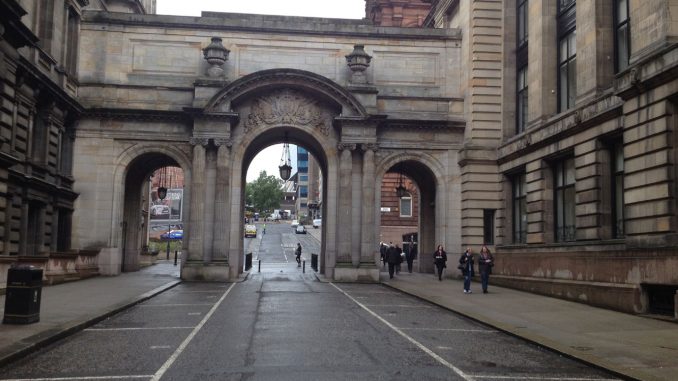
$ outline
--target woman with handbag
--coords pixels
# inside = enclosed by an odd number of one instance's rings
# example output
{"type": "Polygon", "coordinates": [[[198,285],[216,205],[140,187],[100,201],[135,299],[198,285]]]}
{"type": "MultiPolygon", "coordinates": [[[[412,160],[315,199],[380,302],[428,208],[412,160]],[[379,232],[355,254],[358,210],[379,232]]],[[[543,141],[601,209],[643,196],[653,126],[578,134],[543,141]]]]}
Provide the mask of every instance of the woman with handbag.
{"type": "Polygon", "coordinates": [[[494,265],[493,259],[494,259],[487,246],[483,245],[481,249],[480,254],[478,261],[479,263],[479,270],[481,277],[481,282],[484,295],[488,293],[489,274],[491,274],[493,265],[494,265]]]}
{"type": "Polygon", "coordinates": [[[470,289],[471,280],[474,275],[474,262],[472,252],[470,246],[462,255],[459,260],[459,265],[458,267],[461,271],[464,277],[464,293],[472,293],[470,289]]]}
{"type": "Polygon", "coordinates": [[[434,257],[434,263],[437,269],[438,273],[439,281],[442,281],[442,276],[443,270],[446,266],[447,256],[445,251],[444,250],[442,245],[438,245],[438,246],[436,250],[433,255],[434,257]]]}

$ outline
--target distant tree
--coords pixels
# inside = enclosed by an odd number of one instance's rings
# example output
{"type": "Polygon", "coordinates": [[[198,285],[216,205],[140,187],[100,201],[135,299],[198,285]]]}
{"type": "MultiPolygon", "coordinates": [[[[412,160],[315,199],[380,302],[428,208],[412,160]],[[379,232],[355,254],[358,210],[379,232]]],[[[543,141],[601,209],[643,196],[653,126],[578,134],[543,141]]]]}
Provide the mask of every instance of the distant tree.
{"type": "Polygon", "coordinates": [[[267,175],[266,171],[261,171],[258,178],[251,182],[247,183],[246,192],[246,205],[252,205],[257,212],[262,212],[268,210],[278,209],[283,196],[282,185],[282,180],[273,175],[267,175]]]}

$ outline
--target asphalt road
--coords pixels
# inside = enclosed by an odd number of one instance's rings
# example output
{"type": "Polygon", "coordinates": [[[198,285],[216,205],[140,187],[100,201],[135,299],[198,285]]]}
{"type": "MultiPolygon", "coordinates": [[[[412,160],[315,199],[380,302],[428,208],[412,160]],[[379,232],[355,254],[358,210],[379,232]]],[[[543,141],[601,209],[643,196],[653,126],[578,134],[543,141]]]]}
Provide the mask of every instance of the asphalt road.
{"type": "Polygon", "coordinates": [[[318,282],[310,272],[304,274],[297,268],[292,256],[274,251],[289,243],[297,243],[283,230],[267,227],[266,237],[261,242],[261,257],[272,262],[265,272],[251,274],[247,281],[235,284],[185,283],[4,368],[0,368],[0,380],[31,380],[353,380],[553,380],[586,381],[616,379],[609,375],[456,315],[444,309],[377,284],[338,284],[318,282]]]}

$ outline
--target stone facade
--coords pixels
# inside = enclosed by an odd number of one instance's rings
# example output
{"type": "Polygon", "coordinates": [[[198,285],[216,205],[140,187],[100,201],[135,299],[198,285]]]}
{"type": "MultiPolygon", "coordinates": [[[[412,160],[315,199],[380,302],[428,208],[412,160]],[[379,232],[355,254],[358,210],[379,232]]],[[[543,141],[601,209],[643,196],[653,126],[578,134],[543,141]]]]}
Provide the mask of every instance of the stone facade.
{"type": "Polygon", "coordinates": [[[465,178],[461,190],[475,196],[462,198],[464,243],[477,243],[472,227],[478,225],[477,213],[473,216],[476,194],[487,197],[483,207],[496,208],[495,254],[497,261],[493,282],[628,312],[675,314],[674,294],[678,288],[678,257],[676,242],[676,160],[674,102],[676,93],[674,13],[670,12],[672,1],[629,2],[627,25],[630,30],[628,68],[615,61],[624,47],[624,35],[615,35],[625,16],[614,15],[619,4],[611,0],[571,2],[572,8],[558,9],[558,2],[507,0],[466,2],[440,1],[428,20],[430,25],[461,28],[465,35],[483,34],[464,43],[462,65],[472,86],[466,103],[467,137],[461,165],[465,178]],[[518,71],[521,67],[517,34],[520,18],[518,10],[522,3],[527,9],[529,44],[527,48],[527,127],[521,132],[517,126],[518,71]],[[573,79],[560,77],[562,50],[556,42],[574,28],[577,32],[572,46],[577,56],[573,79]],[[574,80],[573,103],[564,109],[558,101],[565,82],[574,80]],[[486,193],[476,192],[481,181],[487,182],[486,193]],[[572,166],[563,179],[558,168],[572,166]],[[467,171],[464,158],[472,165],[467,171]],[[478,152],[470,157],[465,152],[478,152]],[[482,24],[493,19],[492,25],[482,24]]]}

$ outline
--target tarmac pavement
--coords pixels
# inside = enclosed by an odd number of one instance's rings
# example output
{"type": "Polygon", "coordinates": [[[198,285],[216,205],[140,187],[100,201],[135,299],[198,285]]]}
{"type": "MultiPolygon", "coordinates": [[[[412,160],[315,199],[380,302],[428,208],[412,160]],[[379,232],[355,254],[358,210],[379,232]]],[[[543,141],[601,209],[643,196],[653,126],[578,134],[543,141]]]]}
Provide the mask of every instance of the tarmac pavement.
{"type": "MultiPolygon", "coordinates": [[[[678,380],[678,324],[593,307],[586,305],[490,285],[490,294],[482,294],[477,283],[472,284],[473,294],[463,294],[461,280],[447,278],[440,283],[434,275],[402,272],[391,281],[384,272],[381,280],[385,285],[430,302],[511,334],[596,366],[606,369],[626,378],[651,381],[678,380]]],[[[0,325],[0,366],[91,325],[113,314],[154,296],[178,284],[178,269],[169,262],[161,261],[155,265],[137,272],[124,274],[114,277],[101,277],[42,288],[41,322],[27,325],[0,325]]],[[[0,308],[4,308],[4,294],[0,298],[0,308]]]]}
{"type": "Polygon", "coordinates": [[[428,301],[475,320],[582,361],[608,370],[626,378],[653,381],[678,381],[678,324],[594,307],[587,305],[491,285],[491,280],[488,294],[483,294],[478,283],[472,283],[472,294],[463,294],[463,281],[448,278],[440,282],[434,274],[402,273],[390,281],[387,274],[382,273],[381,282],[393,288],[428,301]]]}

